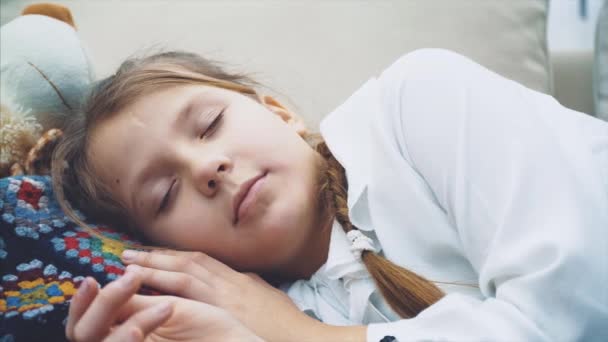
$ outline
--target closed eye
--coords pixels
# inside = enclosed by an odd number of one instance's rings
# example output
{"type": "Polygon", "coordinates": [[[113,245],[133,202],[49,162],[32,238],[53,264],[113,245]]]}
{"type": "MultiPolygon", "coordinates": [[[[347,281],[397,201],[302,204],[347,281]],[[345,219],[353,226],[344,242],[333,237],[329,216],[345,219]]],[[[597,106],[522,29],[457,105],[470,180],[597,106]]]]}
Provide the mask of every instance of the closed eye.
{"type": "Polygon", "coordinates": [[[168,206],[169,202],[171,198],[171,192],[177,180],[178,179],[174,179],[164,196],[161,202],[157,211],[157,215],[158,215],[164,212],[168,206]]]}
{"type": "Polygon", "coordinates": [[[222,110],[219,115],[217,115],[215,119],[213,121],[204,132],[200,135],[200,139],[202,139],[210,136],[216,131],[220,124],[224,114],[224,110],[222,110]]]}

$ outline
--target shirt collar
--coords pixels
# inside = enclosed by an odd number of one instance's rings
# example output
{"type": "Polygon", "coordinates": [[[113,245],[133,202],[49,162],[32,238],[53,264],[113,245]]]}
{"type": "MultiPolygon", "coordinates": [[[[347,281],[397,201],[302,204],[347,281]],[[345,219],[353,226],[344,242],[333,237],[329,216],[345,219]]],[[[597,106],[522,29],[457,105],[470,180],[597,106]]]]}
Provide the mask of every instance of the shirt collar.
{"type": "Polygon", "coordinates": [[[348,185],[347,203],[351,222],[361,230],[366,231],[373,230],[367,203],[366,190],[370,173],[370,161],[372,146],[371,132],[372,118],[378,115],[381,109],[380,104],[379,85],[376,78],[370,78],[341,105],[329,114],[325,118],[320,124],[320,131],[328,147],[334,156],[345,169],[348,185]]]}
{"type": "MultiPolygon", "coordinates": [[[[348,295],[348,317],[351,322],[362,323],[370,295],[374,292],[375,287],[370,275],[362,261],[354,256],[350,249],[350,242],[338,221],[334,220],[331,233],[329,251],[327,261],[311,278],[313,283],[322,282],[324,278],[333,280],[334,285],[337,280],[341,280],[344,289],[348,295]]],[[[377,242],[374,243],[379,247],[377,242]]]]}
{"type": "MultiPolygon", "coordinates": [[[[313,274],[313,277],[320,277],[324,276],[330,279],[336,279],[345,278],[345,280],[365,278],[370,276],[361,260],[356,258],[350,249],[351,243],[339,222],[334,220],[331,230],[329,249],[326,263],[313,274]]],[[[374,241],[375,247],[380,248],[379,244],[374,241]]]]}

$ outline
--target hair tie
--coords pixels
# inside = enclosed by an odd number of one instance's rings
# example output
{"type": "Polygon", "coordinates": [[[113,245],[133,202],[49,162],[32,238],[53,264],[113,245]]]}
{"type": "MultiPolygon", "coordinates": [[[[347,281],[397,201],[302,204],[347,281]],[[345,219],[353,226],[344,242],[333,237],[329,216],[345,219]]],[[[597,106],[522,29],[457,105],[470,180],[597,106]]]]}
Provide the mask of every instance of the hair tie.
{"type": "Polygon", "coordinates": [[[363,234],[360,230],[356,229],[352,229],[346,234],[351,242],[351,251],[357,259],[360,259],[363,251],[367,250],[376,253],[379,251],[374,245],[373,240],[363,234]]]}

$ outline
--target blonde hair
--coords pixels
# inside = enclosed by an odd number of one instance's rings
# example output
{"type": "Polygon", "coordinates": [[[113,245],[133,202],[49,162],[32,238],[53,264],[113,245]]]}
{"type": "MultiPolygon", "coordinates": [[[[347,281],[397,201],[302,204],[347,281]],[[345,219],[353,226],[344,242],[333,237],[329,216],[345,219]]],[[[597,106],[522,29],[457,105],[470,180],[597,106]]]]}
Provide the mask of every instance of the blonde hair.
{"type": "MultiPolygon", "coordinates": [[[[165,52],[141,58],[132,58],[124,62],[115,74],[99,82],[93,89],[83,110],[85,114],[82,118],[74,120],[66,129],[64,138],[55,150],[52,166],[53,187],[61,207],[70,218],[86,229],[103,238],[85,223],[74,210],[72,205],[96,220],[119,227],[125,227],[140,237],[123,205],[114,199],[108,187],[99,181],[92,168],[87,152],[90,133],[98,123],[117,112],[146,92],[165,87],[183,84],[205,84],[235,91],[261,101],[255,89],[258,84],[245,75],[225,72],[216,64],[196,54],[181,52],[165,52]]],[[[394,311],[404,318],[413,317],[442,297],[443,293],[436,285],[420,276],[391,262],[380,255],[367,251],[362,254],[362,259],[384,298],[394,311]]],[[[327,162],[321,171],[320,201],[330,206],[329,212],[333,213],[346,232],[356,228],[349,220],[347,202],[347,182],[344,170],[319,135],[304,138],[327,162]]]]}

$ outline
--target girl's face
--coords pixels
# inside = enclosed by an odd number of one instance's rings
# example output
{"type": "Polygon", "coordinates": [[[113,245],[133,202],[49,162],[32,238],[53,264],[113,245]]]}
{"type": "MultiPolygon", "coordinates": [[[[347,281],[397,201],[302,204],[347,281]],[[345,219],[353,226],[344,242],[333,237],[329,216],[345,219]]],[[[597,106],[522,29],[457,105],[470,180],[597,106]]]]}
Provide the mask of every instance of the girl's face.
{"type": "Polygon", "coordinates": [[[291,113],[269,103],[262,104],[237,92],[204,85],[186,85],[172,87],[141,96],[138,100],[98,125],[92,133],[88,153],[98,176],[111,188],[112,194],[127,210],[145,235],[155,243],[179,249],[202,251],[241,271],[274,271],[291,265],[305,254],[323,247],[316,247],[322,240],[317,211],[318,171],[323,160],[301,137],[305,130],[300,119],[291,113]],[[258,179],[243,202],[239,196],[246,185],[258,179]]]}

